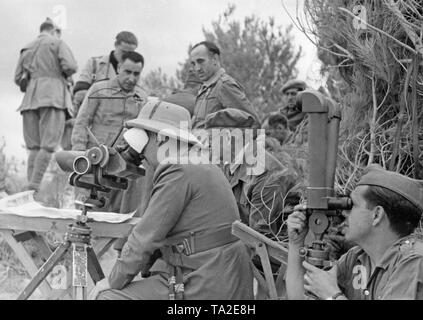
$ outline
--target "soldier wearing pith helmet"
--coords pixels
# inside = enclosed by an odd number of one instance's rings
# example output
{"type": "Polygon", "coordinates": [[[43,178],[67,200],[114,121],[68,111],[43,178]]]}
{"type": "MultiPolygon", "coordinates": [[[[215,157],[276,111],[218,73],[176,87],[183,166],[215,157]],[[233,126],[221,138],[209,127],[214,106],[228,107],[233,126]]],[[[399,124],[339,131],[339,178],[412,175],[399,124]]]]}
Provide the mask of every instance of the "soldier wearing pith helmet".
{"type": "Polygon", "coordinates": [[[174,157],[181,149],[180,144],[197,145],[201,147],[201,143],[189,132],[191,124],[189,111],[180,106],[158,100],[151,100],[142,109],[137,119],[126,122],[129,129],[125,134],[125,139],[144,159],[143,163],[154,169],[153,186],[149,202],[141,221],[134,228],[123,249],[121,258],[117,260],[108,278],[98,283],[93,293],[92,298],[100,292],[100,299],[251,299],[253,295],[252,281],[253,277],[248,254],[243,244],[231,234],[231,224],[239,218],[236,203],[229,184],[218,167],[210,164],[183,164],[176,161],[169,163],[163,163],[160,158],[160,149],[173,145],[174,157]],[[131,282],[140,271],[144,276],[143,280],[131,282]]]}

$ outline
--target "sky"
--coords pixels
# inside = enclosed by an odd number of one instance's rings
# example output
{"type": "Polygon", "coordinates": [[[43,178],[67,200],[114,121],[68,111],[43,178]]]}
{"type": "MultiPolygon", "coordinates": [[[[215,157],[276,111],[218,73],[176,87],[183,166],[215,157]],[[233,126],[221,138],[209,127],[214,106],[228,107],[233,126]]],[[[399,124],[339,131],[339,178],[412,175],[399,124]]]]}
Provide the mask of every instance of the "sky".
{"type": "MultiPolygon", "coordinates": [[[[231,3],[237,7],[234,16],[238,21],[253,14],[263,19],[274,17],[277,25],[286,26],[292,22],[282,5],[283,1],[291,15],[296,16],[297,0],[124,0],[119,1],[103,0],[0,0],[0,81],[0,144],[2,138],[6,143],[5,151],[8,157],[26,158],[22,129],[22,117],[16,110],[20,105],[23,95],[12,81],[20,49],[37,36],[39,26],[46,17],[51,17],[60,23],[63,28],[62,38],[72,50],[80,68],[82,68],[89,57],[107,54],[112,50],[115,35],[122,30],[132,31],[138,37],[139,43],[138,51],[147,59],[143,74],[160,67],[168,76],[174,76],[180,62],[186,61],[188,46],[203,40],[203,28],[210,30],[212,21],[216,20],[231,3]]],[[[295,26],[293,32],[295,43],[303,48],[303,55],[298,65],[299,77],[310,82],[317,88],[320,84],[318,71],[319,66],[315,47],[295,26]]],[[[303,0],[299,0],[298,4],[301,12],[303,0]]]]}

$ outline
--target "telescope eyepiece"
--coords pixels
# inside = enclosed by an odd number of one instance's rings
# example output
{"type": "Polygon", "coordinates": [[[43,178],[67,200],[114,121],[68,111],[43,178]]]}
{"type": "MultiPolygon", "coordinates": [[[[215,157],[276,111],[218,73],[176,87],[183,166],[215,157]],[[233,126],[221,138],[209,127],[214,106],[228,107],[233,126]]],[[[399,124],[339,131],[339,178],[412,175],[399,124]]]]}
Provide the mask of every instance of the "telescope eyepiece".
{"type": "Polygon", "coordinates": [[[333,210],[351,210],[353,206],[352,201],[350,197],[341,197],[337,198],[333,198],[329,199],[328,204],[328,209],[333,210]]]}
{"type": "Polygon", "coordinates": [[[128,145],[126,149],[121,152],[120,154],[125,161],[134,165],[138,167],[139,166],[140,166],[144,158],[142,154],[139,153],[130,146],[128,145]]]}

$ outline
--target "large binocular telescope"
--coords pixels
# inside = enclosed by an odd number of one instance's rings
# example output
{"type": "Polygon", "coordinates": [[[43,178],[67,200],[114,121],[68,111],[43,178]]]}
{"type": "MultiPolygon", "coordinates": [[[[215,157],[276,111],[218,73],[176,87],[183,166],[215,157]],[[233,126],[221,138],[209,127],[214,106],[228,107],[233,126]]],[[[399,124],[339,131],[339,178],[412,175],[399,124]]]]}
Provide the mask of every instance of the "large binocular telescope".
{"type": "Polygon", "coordinates": [[[70,181],[71,185],[88,189],[95,187],[100,191],[108,192],[112,189],[127,189],[128,184],[127,180],[133,180],[145,174],[145,170],[139,167],[143,157],[128,145],[122,149],[118,149],[102,145],[92,148],[86,151],[61,151],[55,154],[55,158],[60,168],[66,172],[71,172],[70,181]]]}

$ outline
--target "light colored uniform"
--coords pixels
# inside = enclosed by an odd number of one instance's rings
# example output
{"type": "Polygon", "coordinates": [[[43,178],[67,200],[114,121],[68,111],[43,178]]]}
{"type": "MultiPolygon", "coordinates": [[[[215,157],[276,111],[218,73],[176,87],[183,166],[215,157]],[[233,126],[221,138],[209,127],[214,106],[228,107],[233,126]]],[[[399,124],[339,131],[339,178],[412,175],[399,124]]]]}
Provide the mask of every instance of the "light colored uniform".
{"type": "Polygon", "coordinates": [[[22,49],[16,69],[14,80],[18,86],[25,69],[29,71],[30,79],[22,103],[18,109],[23,117],[23,129],[26,146],[29,150],[27,175],[30,189],[38,190],[52,154],[59,145],[64,131],[66,116],[73,115],[73,107],[66,79],[77,71],[77,63],[69,47],[61,40],[48,34],[40,34],[37,38],[22,49]]]}
{"type": "MultiPolygon", "coordinates": [[[[137,85],[132,92],[127,92],[123,91],[119,84],[116,76],[111,80],[104,80],[93,84],[89,90],[82,104],[75,121],[71,139],[72,143],[72,150],[84,151],[96,146],[96,142],[88,135],[87,127],[90,129],[100,144],[110,145],[111,141],[115,138],[126,121],[136,118],[142,107],[147,101],[147,95],[145,91],[137,85]]],[[[119,212],[137,209],[137,201],[134,199],[131,204],[127,203],[132,197],[131,195],[144,185],[142,178],[135,181],[130,181],[129,189],[123,192],[119,190],[113,190],[107,197],[109,201],[105,208],[99,210],[104,211],[119,212]],[[122,200],[122,196],[126,199],[123,204],[123,208],[121,210],[122,200]]],[[[121,135],[117,143],[121,143],[123,139],[121,135]]]]}
{"type": "MultiPolygon", "coordinates": [[[[78,82],[85,82],[91,85],[95,82],[99,81],[106,80],[114,79],[117,75],[113,66],[110,61],[110,54],[102,56],[97,56],[89,58],[86,64],[82,70],[78,80],[78,82]]],[[[76,92],[74,98],[74,103],[76,108],[79,108],[88,90],[81,90],[76,92]]]]}
{"type": "Polygon", "coordinates": [[[126,121],[136,118],[142,107],[147,101],[147,95],[145,91],[137,85],[132,92],[127,92],[123,91],[118,82],[117,77],[115,78],[94,83],[89,90],[82,104],[75,122],[72,134],[72,150],[86,150],[96,145],[95,143],[89,136],[86,127],[90,127],[92,132],[101,144],[108,144],[114,138],[126,121]]]}
{"type": "Polygon", "coordinates": [[[68,110],[72,110],[72,104],[64,72],[69,76],[75,73],[77,69],[77,63],[69,47],[62,41],[50,35],[41,34],[36,40],[25,46],[22,50],[15,73],[15,83],[19,86],[19,81],[25,69],[30,71],[31,78],[22,102],[18,110],[21,112],[29,110],[34,110],[45,107],[54,107],[58,109],[68,110]],[[35,58],[32,58],[35,52],[35,58]]]}
{"type": "Polygon", "coordinates": [[[352,248],[349,252],[342,256],[338,262],[338,270],[337,274],[339,287],[348,299],[353,300],[423,300],[423,242],[415,236],[408,236],[397,241],[385,252],[382,258],[375,267],[373,273],[370,273],[371,267],[371,263],[370,258],[364,250],[359,247],[352,248]]]}

